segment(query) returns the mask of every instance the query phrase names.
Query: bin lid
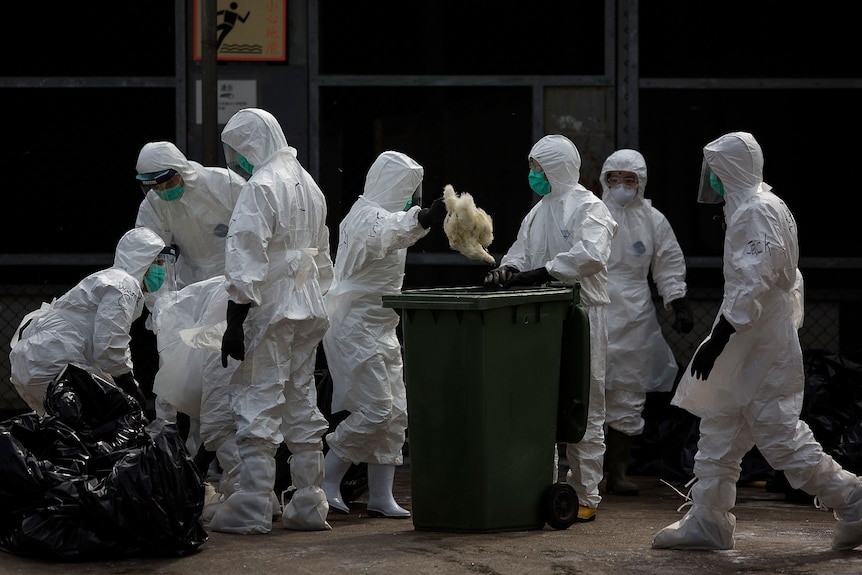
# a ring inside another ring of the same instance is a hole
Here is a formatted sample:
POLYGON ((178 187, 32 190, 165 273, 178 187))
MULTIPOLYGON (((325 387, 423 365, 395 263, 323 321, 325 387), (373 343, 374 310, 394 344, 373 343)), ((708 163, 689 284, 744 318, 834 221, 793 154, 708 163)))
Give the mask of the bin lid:
POLYGON ((510 306, 551 301, 573 301, 573 286, 569 285, 552 287, 526 287, 511 289, 487 288, 482 286, 452 287, 405 290, 399 294, 382 295, 382 307, 402 309, 484 310, 510 306))

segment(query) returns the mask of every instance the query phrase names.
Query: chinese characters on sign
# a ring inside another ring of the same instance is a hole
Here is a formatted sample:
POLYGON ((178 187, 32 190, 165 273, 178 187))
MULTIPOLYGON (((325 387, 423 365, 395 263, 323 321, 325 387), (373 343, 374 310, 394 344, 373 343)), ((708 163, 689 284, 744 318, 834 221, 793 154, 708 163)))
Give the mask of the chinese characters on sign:
MULTIPOLYGON (((216 0, 217 11, 216 18, 217 58, 221 61, 286 61, 286 0, 216 0)), ((193 43, 195 60, 202 60, 202 33, 201 2, 210 0, 195 0, 194 5, 193 43)))
MULTIPOLYGON (((217 83, 217 118, 218 124, 223 125, 240 109, 257 106, 257 84, 255 80, 224 80, 220 79, 217 83)), ((202 80, 196 80, 196 124, 202 124, 202 80)))

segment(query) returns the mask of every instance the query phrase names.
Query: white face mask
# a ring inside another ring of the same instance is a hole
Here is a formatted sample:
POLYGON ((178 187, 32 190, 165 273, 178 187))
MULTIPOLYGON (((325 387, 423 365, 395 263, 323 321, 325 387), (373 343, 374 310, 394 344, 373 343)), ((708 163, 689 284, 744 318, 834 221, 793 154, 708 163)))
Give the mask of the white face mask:
POLYGON ((612 199, 621 206, 625 206, 635 198, 637 194, 637 188, 627 188, 622 185, 619 185, 608 190, 612 199))

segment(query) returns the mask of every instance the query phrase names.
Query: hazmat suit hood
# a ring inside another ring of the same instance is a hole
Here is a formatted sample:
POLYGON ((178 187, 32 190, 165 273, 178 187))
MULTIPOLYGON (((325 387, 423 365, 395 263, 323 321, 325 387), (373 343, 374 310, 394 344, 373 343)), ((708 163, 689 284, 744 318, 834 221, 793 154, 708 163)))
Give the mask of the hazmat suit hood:
MULTIPOLYGON (((727 219, 751 196, 759 191, 762 183, 768 191, 770 186, 763 184, 763 169, 764 161, 762 149, 751 133, 745 132, 732 132, 718 138, 704 147, 704 166, 716 174, 724 186, 725 215, 727 219)), ((704 169, 702 173, 709 174, 704 169)))
POLYGON ((150 266, 165 246, 164 241, 153 231, 148 228, 136 227, 124 234, 119 241, 116 249, 113 267, 121 269, 127 272, 133 277, 142 281, 150 266))
MULTIPOLYGON (((647 169, 645 159, 641 153, 632 149, 620 149, 611 154, 605 161, 602 167, 600 175, 600 181, 602 188, 602 199, 609 198, 609 187, 606 180, 608 172, 619 171, 632 172, 637 176, 638 182, 637 194, 635 198, 625 206, 635 205, 640 202, 644 197, 644 193, 647 180, 647 169)), ((604 203, 608 204, 608 200, 604 203)))
POLYGON ((556 191, 568 188, 575 188, 580 178, 581 157, 575 145, 567 137, 560 135, 549 135, 542 138, 534 144, 528 156, 540 165, 546 176, 551 186, 550 196, 556 191))
POLYGON ((392 151, 386 151, 379 155, 368 171, 364 187, 364 197, 390 212, 402 211, 407 202, 422 182, 424 174, 424 168, 414 160, 403 153, 392 151))
POLYGON ((175 170, 180 175, 187 186, 192 187, 197 186, 199 177, 195 162, 189 161, 183 153, 171 142, 159 141, 145 144, 139 153, 136 169, 139 174, 146 174, 171 169, 175 170))
POLYGON ((223 129, 221 137, 222 142, 243 156, 255 167, 265 164, 271 157, 284 148, 289 146, 280 124, 272 114, 262 109, 254 108, 245 108, 234 114, 223 129))

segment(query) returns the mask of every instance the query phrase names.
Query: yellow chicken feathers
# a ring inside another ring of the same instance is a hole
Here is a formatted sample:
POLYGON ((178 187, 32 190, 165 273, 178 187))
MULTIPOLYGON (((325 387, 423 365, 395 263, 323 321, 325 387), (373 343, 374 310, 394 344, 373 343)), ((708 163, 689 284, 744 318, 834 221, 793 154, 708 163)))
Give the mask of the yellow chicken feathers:
POLYGON ((493 240, 493 229, 491 217, 483 210, 476 207, 473 197, 468 193, 456 194, 452 185, 447 184, 444 188, 444 200, 447 210, 447 215, 442 226, 449 241, 450 247, 471 259, 484 261, 490 264, 495 264, 495 258, 486 250, 493 240))

